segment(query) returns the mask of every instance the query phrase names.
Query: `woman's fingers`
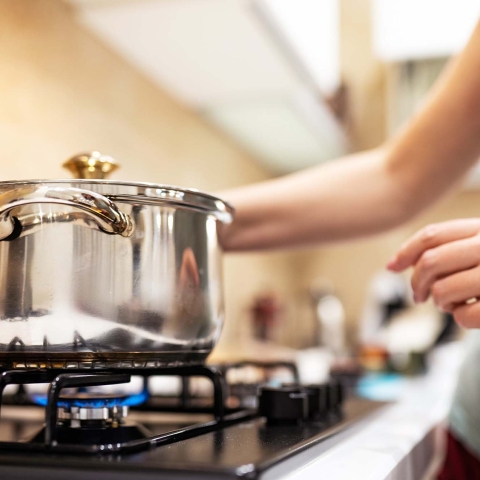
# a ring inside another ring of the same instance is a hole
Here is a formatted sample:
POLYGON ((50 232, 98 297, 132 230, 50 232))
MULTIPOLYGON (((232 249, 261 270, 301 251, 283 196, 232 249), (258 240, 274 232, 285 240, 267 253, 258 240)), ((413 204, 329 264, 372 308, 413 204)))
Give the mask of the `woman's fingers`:
POLYGON ((446 277, 437 281, 432 285, 431 292, 434 303, 444 311, 453 311, 459 305, 463 304, 471 298, 480 297, 480 267, 476 267, 446 277))
POLYGON ((412 287, 416 301, 424 301, 431 294, 436 305, 443 310, 452 312, 457 322, 467 328, 480 328, 480 303, 475 300, 480 297, 480 218, 457 220, 431 225, 419 231, 406 242, 388 264, 388 268, 393 271, 401 271, 411 266, 415 267, 412 279, 412 287))
POLYGON ((429 297, 431 288, 434 283, 441 278, 461 271, 470 269, 480 264, 480 236, 477 236, 448 243, 424 252, 415 265, 411 283, 416 302, 423 302, 429 297))
POLYGON ((465 328, 480 328, 480 303, 478 302, 471 304, 464 304, 456 306, 452 309, 452 313, 455 319, 458 324, 465 328))
POLYGON ((388 263, 387 268, 395 272, 399 272, 415 264, 420 258, 425 251, 435 248, 446 243, 474 236, 480 232, 480 219, 464 219, 454 220, 427 226, 418 232, 405 242, 394 257, 388 263))

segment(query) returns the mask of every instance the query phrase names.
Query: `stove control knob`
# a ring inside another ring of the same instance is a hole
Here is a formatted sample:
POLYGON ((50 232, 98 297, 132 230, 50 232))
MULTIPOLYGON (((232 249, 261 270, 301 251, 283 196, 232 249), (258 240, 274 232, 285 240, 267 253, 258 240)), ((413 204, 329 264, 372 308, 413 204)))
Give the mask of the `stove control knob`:
POLYGON ((344 402, 346 393, 345 390, 345 385, 340 382, 341 381, 336 381, 337 396, 340 409, 341 407, 342 409, 344 402))
POLYGON ((342 416, 342 414, 344 399, 345 394, 343 385, 339 382, 335 380, 331 380, 327 385, 327 409, 330 415, 338 418, 342 416))
POLYGON ((309 415, 309 419, 314 420, 324 420, 328 412, 327 409, 328 405, 327 404, 328 389, 327 385, 321 384, 323 385, 308 385, 303 387, 308 396, 309 415))
POLYGON ((259 397, 259 415, 266 417, 268 423, 274 424, 291 423, 297 423, 308 419, 309 415, 309 396, 303 387, 295 386, 267 387, 260 388, 259 397))

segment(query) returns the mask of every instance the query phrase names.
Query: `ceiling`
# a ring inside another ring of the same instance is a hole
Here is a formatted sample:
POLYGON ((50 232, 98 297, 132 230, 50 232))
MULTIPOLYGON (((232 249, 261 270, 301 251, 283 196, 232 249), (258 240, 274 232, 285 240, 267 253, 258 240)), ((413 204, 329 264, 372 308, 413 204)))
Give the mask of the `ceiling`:
POLYGON ((281 173, 300 169, 343 154, 347 151, 348 142, 341 126, 322 98, 335 92, 340 83, 339 66, 338 0, 323 0, 319 2, 302 0, 70 0, 76 7, 79 21, 157 84, 228 134, 250 151, 273 172, 281 173))

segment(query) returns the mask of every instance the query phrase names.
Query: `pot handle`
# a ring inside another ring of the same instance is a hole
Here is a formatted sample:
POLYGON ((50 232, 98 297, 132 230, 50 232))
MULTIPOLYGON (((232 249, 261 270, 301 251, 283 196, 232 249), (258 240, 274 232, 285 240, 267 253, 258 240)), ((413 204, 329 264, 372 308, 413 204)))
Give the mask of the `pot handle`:
POLYGON ((91 191, 68 187, 51 187, 43 185, 35 185, 22 187, 0 194, 0 240, 13 240, 19 236, 23 228, 22 219, 11 215, 11 211, 15 208, 31 204, 56 204, 70 206, 86 213, 97 225, 99 229, 108 234, 117 234, 128 238, 133 232, 133 223, 130 216, 120 211, 114 202, 99 194, 91 191))

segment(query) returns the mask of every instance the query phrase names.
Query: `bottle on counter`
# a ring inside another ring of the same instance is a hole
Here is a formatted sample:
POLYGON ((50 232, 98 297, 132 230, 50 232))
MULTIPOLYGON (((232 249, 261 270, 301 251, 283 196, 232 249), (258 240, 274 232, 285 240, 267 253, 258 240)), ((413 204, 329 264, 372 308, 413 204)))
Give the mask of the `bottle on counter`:
POLYGON ((345 351, 345 340, 346 320, 344 307, 340 300, 335 294, 333 284, 327 279, 320 277, 313 281, 310 287, 310 294, 313 301, 314 310, 316 321, 316 329, 317 345, 326 348, 336 356, 342 355, 345 351))

